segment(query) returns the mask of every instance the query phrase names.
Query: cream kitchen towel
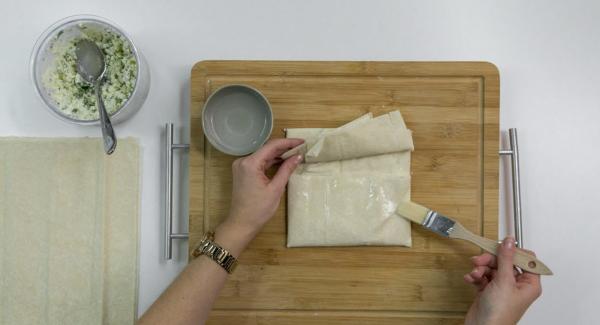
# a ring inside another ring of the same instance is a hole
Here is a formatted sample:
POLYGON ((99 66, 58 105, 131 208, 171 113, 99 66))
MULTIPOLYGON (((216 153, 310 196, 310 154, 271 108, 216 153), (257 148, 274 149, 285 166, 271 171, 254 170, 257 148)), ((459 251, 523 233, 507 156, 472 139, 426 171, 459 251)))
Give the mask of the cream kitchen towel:
POLYGON ((137 294, 139 186, 139 146, 135 139, 120 139, 115 154, 104 156, 101 139, 0 138, 0 324, 133 324, 136 316, 137 294))
POLYGON ((394 214, 398 201, 410 200, 410 152, 413 148, 411 133, 406 127, 399 112, 395 111, 375 118, 368 114, 337 129, 287 129, 287 137, 306 139, 306 145, 302 149, 307 163, 300 165, 290 179, 288 186, 288 247, 309 246, 399 245, 411 246, 410 223, 394 214))

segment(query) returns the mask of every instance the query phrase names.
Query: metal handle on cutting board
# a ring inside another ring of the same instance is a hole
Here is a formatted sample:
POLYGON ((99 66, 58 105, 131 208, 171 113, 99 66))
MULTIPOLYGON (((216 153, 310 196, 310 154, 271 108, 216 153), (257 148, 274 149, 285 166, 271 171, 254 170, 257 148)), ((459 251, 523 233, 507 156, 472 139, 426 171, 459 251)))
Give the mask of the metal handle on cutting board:
MULTIPOLYGON (((172 239, 188 239, 189 233, 173 233, 172 229, 173 219, 172 213, 173 209, 173 150, 178 149, 189 149, 189 144, 173 144, 173 123, 167 123, 165 128, 166 132, 166 138, 165 155, 166 159, 165 194, 165 243, 164 258, 168 260, 172 259, 172 239)), ((512 127, 509 131, 510 150, 500 150, 498 154, 511 156, 512 183, 513 201, 513 211, 515 234, 518 248, 523 248, 522 219, 520 181, 520 174, 517 129, 512 127)))
POLYGON ((165 243, 164 256, 165 260, 172 260, 172 239, 187 239, 190 235, 187 233, 173 233, 172 227, 173 225, 173 150, 178 149, 188 149, 190 144, 173 144, 173 123, 167 123, 165 127, 166 137, 165 155, 166 159, 165 188, 165 237, 164 239, 165 243))
POLYGON ((510 128, 509 133, 510 149, 506 150, 500 150, 499 155, 509 155, 511 158, 512 182, 514 229, 515 237, 517 243, 517 247, 522 248, 523 244, 522 214, 521 205, 520 178, 519 159, 518 145, 517 128, 510 128))

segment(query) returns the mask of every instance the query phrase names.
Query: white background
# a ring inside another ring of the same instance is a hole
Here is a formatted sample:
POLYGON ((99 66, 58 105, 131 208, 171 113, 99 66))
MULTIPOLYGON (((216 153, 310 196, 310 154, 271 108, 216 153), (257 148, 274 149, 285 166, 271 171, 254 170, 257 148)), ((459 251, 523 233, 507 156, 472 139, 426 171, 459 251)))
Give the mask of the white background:
MULTIPOLYGON (((188 79, 193 62, 208 59, 409 60, 489 60, 499 67, 501 78, 501 128, 517 127, 520 135, 525 241, 557 274, 543 279, 544 295, 527 313, 522 324, 597 324, 596 308, 600 298, 600 278, 594 272, 600 268, 598 256, 600 222, 597 205, 600 200, 600 155, 598 151, 600 134, 600 4, 593 1, 284 1, 188 1, 56 0, 50 1, 0 0, 0 136, 97 136, 98 129, 67 125, 47 113, 32 89, 28 68, 29 54, 38 35, 52 23, 68 15, 86 13, 101 15, 118 23, 130 33, 150 64, 152 81, 149 97, 143 109, 129 121, 116 126, 117 135, 140 137, 143 148, 143 184, 141 220, 140 292, 139 312, 145 311, 184 265, 183 252, 174 263, 161 261, 162 197, 161 129, 168 120, 187 127, 188 79)), ((502 197, 509 192, 502 177, 502 197)))

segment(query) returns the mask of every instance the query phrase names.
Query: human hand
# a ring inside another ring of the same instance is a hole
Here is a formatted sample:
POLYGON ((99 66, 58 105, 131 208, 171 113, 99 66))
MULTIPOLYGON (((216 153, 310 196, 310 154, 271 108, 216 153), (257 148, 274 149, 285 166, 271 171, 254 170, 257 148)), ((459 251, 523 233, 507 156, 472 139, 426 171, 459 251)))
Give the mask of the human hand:
MULTIPOLYGON (((513 238, 507 237, 498 248, 498 257, 487 253, 473 257, 472 261, 474 265, 473 271, 463 276, 466 282, 474 285, 478 290, 477 295, 466 316, 465 324, 494 325, 516 324, 528 308, 542 293, 540 276, 535 274, 526 272, 520 274, 514 269, 513 258, 516 250, 513 238)), ((536 253, 528 252, 534 255, 536 253)))
POLYGON ((228 218, 215 230, 215 241, 221 244, 233 254, 238 255, 248 242, 252 240, 264 225, 275 213, 290 176, 302 160, 302 156, 297 155, 289 158, 284 161, 279 157, 286 151, 303 143, 302 139, 276 139, 268 142, 260 149, 253 154, 249 156, 235 160, 232 167, 233 180, 231 205, 228 218), (278 163, 282 164, 271 180, 265 174, 266 170, 278 163))

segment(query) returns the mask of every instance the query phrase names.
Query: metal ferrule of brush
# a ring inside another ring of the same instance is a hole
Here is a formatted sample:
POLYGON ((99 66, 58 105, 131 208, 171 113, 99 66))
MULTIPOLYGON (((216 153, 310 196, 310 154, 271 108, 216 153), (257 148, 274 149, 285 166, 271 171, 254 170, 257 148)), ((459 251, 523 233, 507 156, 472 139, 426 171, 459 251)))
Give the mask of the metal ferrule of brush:
POLYGON ((443 236, 448 237, 454 229, 455 222, 452 220, 434 211, 429 211, 423 223, 424 227, 438 234, 443 236))

